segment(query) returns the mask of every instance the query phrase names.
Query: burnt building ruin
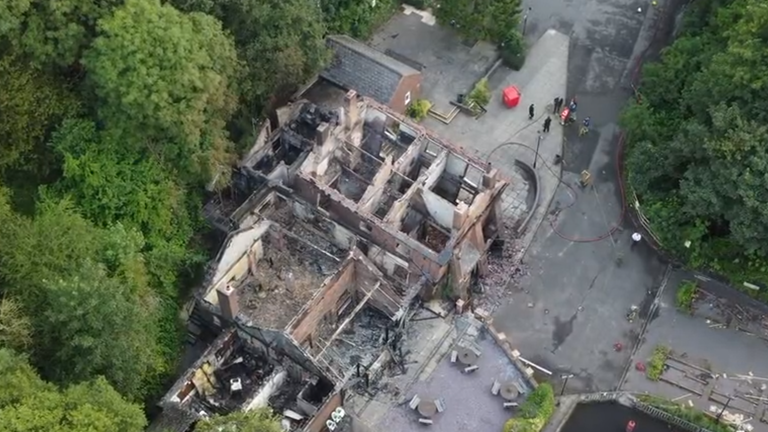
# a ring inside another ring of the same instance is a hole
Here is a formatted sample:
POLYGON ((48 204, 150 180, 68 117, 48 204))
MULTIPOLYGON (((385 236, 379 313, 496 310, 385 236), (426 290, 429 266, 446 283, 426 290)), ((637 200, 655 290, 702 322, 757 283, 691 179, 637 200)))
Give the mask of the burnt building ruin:
POLYGON ((361 383, 366 387, 391 364, 403 365, 403 327, 415 302, 443 296, 471 303, 470 284, 485 273, 487 254, 497 233, 500 197, 508 183, 488 163, 482 162, 386 107, 351 91, 343 93, 333 109, 302 100, 278 111, 275 122, 265 123, 254 145, 233 172, 231 194, 214 199, 205 209, 207 217, 227 238, 212 264, 190 312, 189 332, 192 337, 206 330, 222 335, 163 399, 163 412, 182 414, 195 421, 210 415, 268 406, 283 417, 285 429, 313 432, 329 429, 344 430, 339 415, 346 388, 361 383))

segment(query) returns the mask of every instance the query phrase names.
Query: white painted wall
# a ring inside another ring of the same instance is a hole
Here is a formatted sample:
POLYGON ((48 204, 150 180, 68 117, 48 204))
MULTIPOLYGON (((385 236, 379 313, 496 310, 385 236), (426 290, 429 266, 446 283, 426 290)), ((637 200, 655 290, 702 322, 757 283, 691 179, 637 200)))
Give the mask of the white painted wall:
POLYGON ((225 249, 216 267, 213 280, 213 286, 217 285, 219 281, 228 271, 238 261, 248 252, 256 240, 258 239, 265 233, 271 224, 267 221, 263 221, 258 224, 248 229, 234 235, 223 247, 225 249))
POLYGON ((285 370, 277 369, 270 377, 262 386, 262 387, 253 399, 245 404, 244 411, 249 411, 255 409, 267 407, 269 398, 281 387, 287 377, 287 373, 285 370))
POLYGON ((434 218, 437 223, 448 231, 452 230, 454 211, 454 205, 433 192, 423 189, 421 191, 424 202, 431 217, 434 218))

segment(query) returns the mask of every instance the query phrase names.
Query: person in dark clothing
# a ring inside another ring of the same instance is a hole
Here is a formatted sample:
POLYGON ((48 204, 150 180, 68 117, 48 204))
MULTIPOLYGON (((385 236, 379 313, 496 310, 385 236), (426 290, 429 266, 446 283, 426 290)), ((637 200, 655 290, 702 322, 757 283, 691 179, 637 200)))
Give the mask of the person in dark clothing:
POLYGON ((543 127, 543 131, 545 132, 549 132, 550 128, 551 122, 552 121, 550 116, 547 116, 547 117, 544 122, 543 127))
POLYGON ((554 99, 554 108, 553 113, 556 114, 559 112, 563 105, 564 101, 564 99, 559 97, 554 99))
POLYGON ((534 108, 534 104, 531 104, 529 107, 528 112, 529 110, 529 120, 532 120, 534 116, 535 113, 534 108))

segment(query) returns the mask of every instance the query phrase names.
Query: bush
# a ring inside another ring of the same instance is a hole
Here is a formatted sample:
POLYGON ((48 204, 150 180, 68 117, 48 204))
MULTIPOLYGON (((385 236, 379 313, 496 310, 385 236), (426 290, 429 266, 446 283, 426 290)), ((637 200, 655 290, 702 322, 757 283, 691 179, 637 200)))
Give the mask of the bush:
POLYGON ((539 432, 548 422, 555 409, 555 399, 554 390, 549 383, 543 383, 536 388, 526 399, 520 407, 519 416, 510 419, 504 424, 503 432, 539 432))
POLYGON ((679 404, 657 396, 651 395, 639 395, 638 399, 643 402, 667 413, 701 427, 706 430, 713 432, 733 432, 733 429, 724 423, 719 423, 705 413, 687 405, 679 404))
POLYGON ((650 360, 647 365, 646 375, 649 380, 658 381, 663 373, 666 361, 670 354, 670 350, 668 347, 661 345, 657 345, 654 350, 650 360))
POLYGON ((474 102, 480 106, 484 106, 488 104, 491 97, 491 93, 489 87, 487 78, 483 78, 477 82, 470 93, 467 96, 465 102, 468 105, 474 102))
POLYGON ((519 71, 523 66, 525 61, 526 49, 524 38, 520 33, 515 31, 511 33, 507 40, 500 45, 500 55, 504 65, 514 70, 519 71))
POLYGON ((678 290, 676 296, 676 305, 678 309, 685 312, 692 313, 693 303, 696 297, 697 285, 695 281, 685 280, 679 285, 678 290))
POLYGON ((420 121, 427 117, 430 108, 432 105, 428 100, 422 99, 418 99, 409 105, 406 112, 408 116, 417 121, 420 121))

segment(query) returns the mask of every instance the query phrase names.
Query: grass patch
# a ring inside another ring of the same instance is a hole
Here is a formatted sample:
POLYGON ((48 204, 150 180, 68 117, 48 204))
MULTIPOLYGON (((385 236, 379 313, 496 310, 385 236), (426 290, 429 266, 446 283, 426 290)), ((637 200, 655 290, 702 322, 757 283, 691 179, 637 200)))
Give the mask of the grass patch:
POLYGON ((662 345, 657 345, 654 349, 652 356, 647 365, 646 372, 647 378, 653 381, 658 381, 660 378, 664 370, 665 363, 670 354, 671 350, 667 347, 662 345))
POLYGON ((676 298, 676 305, 679 310, 688 313, 692 313, 693 303, 696 297, 697 287, 696 281, 684 280, 678 287, 676 298))
POLYGON ((527 397, 520 407, 519 415, 508 420, 504 425, 503 432, 539 432, 547 423, 554 412, 555 408, 555 399, 553 387, 548 383, 542 383, 527 397))
POLYGON ((679 418, 712 432, 733 432, 734 429, 728 425, 723 423, 717 423, 713 417, 704 412, 684 404, 678 404, 669 400, 653 395, 639 395, 638 400, 665 412, 671 415, 679 418))

